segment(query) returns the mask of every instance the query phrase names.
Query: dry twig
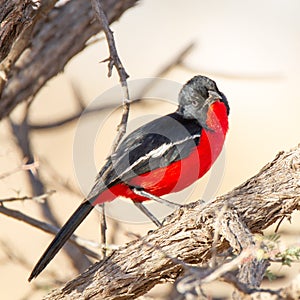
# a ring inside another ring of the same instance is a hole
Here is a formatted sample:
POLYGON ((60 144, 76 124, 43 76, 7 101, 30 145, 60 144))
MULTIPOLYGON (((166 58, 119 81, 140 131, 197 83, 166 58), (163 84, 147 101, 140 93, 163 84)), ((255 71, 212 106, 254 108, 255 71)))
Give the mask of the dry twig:
POLYGON ((36 196, 29 196, 17 197, 13 197, 2 199, 0 199, 0 204, 2 204, 6 202, 23 201, 27 200, 31 200, 35 201, 39 203, 43 203, 46 199, 56 191, 53 190, 51 190, 43 194, 36 196))
MULTIPOLYGON (((71 85, 73 89, 75 98, 79 100, 78 102, 81 104, 78 111, 72 115, 52 122, 48 122, 43 124, 39 124, 29 123, 30 130, 35 130, 54 129, 68 124, 71 122, 75 121, 82 116, 83 112, 86 116, 91 113, 96 113, 102 111, 106 109, 111 109, 117 107, 113 104, 110 104, 95 108, 91 109, 88 109, 83 106, 81 101, 80 92, 75 85, 71 85)), ((130 101, 130 104, 140 101, 149 89, 150 90, 156 83, 160 77, 163 77, 174 68, 182 64, 187 55, 191 52, 195 45, 194 43, 190 43, 183 48, 169 63, 156 73, 150 83, 145 86, 139 94, 139 96, 135 99, 130 101)))
MULTIPOLYGON (((123 94, 123 111, 121 119, 114 142, 111 149, 111 154, 115 151, 119 143, 125 134, 126 132, 127 125, 129 114, 130 105, 129 94, 127 79, 129 76, 124 68, 117 51, 114 38, 113 33, 109 26, 109 22, 107 17, 105 13, 100 0, 91 0, 92 6, 105 34, 109 49, 110 57, 104 61, 108 61, 108 77, 111 77, 113 67, 115 67, 119 76, 121 86, 123 94)), ((101 206, 102 211, 101 216, 100 226, 101 234, 101 243, 105 245, 106 243, 106 230, 107 228, 105 216, 105 207, 103 203, 101 206)), ((103 250, 103 256, 106 256, 105 250, 103 250)))
MULTIPOLYGON (((58 233, 59 229, 59 228, 56 227, 47 223, 39 221, 31 217, 26 215, 21 212, 16 210, 10 209, 2 205, 0 205, 0 213, 18 220, 42 230, 49 233, 54 234, 54 235, 58 233)), ((87 255, 96 259, 100 259, 100 256, 96 253, 86 248, 87 245, 95 247, 100 248, 98 243, 80 238, 77 236, 73 234, 70 239, 70 241, 80 249, 82 253, 84 253, 87 255)))
POLYGON ((118 73, 122 89, 123 95, 123 111, 121 121, 118 127, 118 131, 112 147, 111 152, 114 152, 118 145, 120 141, 126 132, 126 129, 128 120, 130 104, 129 90, 128 89, 127 79, 129 76, 125 70, 121 61, 118 54, 115 43, 112 30, 110 29, 108 20, 106 15, 104 11, 100 0, 92 0, 91 2, 97 17, 102 27, 105 34, 109 49, 109 54, 110 54, 109 58, 104 61, 108 61, 108 76, 111 77, 113 67, 115 67, 118 73))

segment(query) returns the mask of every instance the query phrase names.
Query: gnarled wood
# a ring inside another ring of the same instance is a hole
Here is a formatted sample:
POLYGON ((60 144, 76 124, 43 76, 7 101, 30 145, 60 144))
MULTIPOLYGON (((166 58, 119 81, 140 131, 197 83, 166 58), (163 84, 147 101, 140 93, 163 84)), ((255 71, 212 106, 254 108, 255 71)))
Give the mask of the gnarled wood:
MULTIPOLYGON (((182 266, 178 260, 188 263, 206 263, 211 256, 211 248, 214 241, 214 232, 218 215, 226 203, 238 213, 242 222, 249 228, 252 233, 259 232, 272 224, 284 216, 289 216, 295 210, 300 208, 300 145, 288 152, 280 152, 272 162, 267 164, 259 173, 227 194, 217 198, 208 204, 197 202, 191 204, 174 212, 165 222, 164 226, 126 245, 113 253, 103 261, 96 263, 85 272, 64 286, 47 295, 44 299, 133 299, 149 291, 154 285, 167 281, 172 281, 181 274, 182 266)), ((229 245, 224 229, 215 245, 217 251, 225 250, 229 245)))

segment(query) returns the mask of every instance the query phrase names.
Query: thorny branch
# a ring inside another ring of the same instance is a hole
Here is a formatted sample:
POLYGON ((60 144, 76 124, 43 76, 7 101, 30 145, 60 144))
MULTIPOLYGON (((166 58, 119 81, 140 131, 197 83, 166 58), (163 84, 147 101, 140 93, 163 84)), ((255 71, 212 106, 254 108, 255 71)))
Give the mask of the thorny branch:
POLYGON ((120 141, 126 132, 126 129, 128 120, 130 105, 129 91, 128 88, 127 79, 129 76, 125 70, 121 61, 118 54, 115 43, 112 30, 111 31, 107 17, 104 11, 100 0, 92 0, 92 4, 97 17, 102 27, 106 37, 109 49, 110 57, 106 61, 108 60, 108 69, 109 67, 108 75, 110 78, 112 71, 114 65, 117 71, 119 76, 123 94, 123 112, 120 124, 118 126, 118 132, 112 147, 111 152, 114 152, 118 145, 120 141))
MULTIPOLYGON (((91 0, 91 2, 97 18, 98 19, 105 34, 109 49, 110 57, 104 61, 108 61, 108 76, 111 77, 113 67, 115 67, 119 76, 120 81, 123 95, 123 111, 121 119, 114 142, 112 146, 111 153, 115 151, 119 143, 125 134, 126 132, 127 125, 129 114, 130 105, 129 94, 127 79, 129 76, 125 70, 118 54, 116 47, 114 38, 113 33, 109 26, 109 22, 107 17, 104 11, 100 0, 91 0)), ((105 214, 105 208, 104 203, 100 206, 102 210, 100 223, 101 237, 101 243, 105 245, 106 243, 106 230, 107 228, 105 214)), ((107 255, 105 249, 103 249, 103 256, 107 255)))

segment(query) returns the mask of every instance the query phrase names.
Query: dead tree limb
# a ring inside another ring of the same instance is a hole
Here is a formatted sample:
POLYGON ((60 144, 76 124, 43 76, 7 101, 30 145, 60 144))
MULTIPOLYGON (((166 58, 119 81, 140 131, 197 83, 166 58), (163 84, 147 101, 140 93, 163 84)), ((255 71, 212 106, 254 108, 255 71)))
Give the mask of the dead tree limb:
MULTIPOLYGON (((113 253, 103 261, 96 263, 85 272, 64 286, 47 295, 44 299, 133 299, 144 294, 157 284, 173 280, 181 274, 183 268, 179 260, 185 263, 202 264, 208 261, 212 255, 211 249, 213 244, 218 253, 228 249, 230 240, 225 231, 220 232, 218 241, 214 243, 214 231, 216 227, 216 219, 226 202, 239 214, 241 220, 252 233, 260 232, 284 216, 289 217, 293 211, 300 208, 300 146, 286 152, 281 152, 257 174, 230 192, 213 200, 208 204, 196 202, 176 211, 166 219, 163 226, 143 237, 129 243, 113 253)), ((234 232, 238 236, 240 232, 234 232)))
MULTIPOLYGON (((0 93, 1 97, 0 106, 0 119, 8 115, 17 104, 35 95, 48 80, 63 70, 68 61, 75 55, 84 49, 89 38, 98 33, 101 29, 100 23, 95 21, 94 13, 90 1, 83 0, 69 1, 65 4, 51 9, 47 5, 39 7, 37 10, 32 9, 32 1, 23 1, 13 0, 15 6, 22 6, 23 8, 15 9, 5 1, 0 0, 0 10, 6 9, 5 13, 0 13, 1 23, 0 40, 8 37, 10 33, 17 41, 5 40, 7 48, 3 50, 2 57, 0 64, 0 93), (18 55, 14 55, 13 60, 10 56, 14 47, 15 43, 19 43, 20 39, 22 40, 22 47, 18 47, 18 55), (26 35, 22 35, 26 31, 26 35)), ((135 5, 138 0, 103 0, 102 5, 108 17, 109 24, 118 19, 127 9, 135 5)), ((42 1, 52 5, 52 8, 56 1, 42 1)))

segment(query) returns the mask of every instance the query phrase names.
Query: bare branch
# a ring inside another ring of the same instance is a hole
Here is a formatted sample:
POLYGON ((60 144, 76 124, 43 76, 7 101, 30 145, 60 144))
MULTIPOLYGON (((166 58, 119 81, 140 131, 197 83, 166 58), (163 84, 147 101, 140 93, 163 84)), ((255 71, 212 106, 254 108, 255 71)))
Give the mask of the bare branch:
POLYGON ((38 163, 36 162, 27 164, 28 159, 23 159, 24 163, 23 163, 15 168, 9 171, 5 172, 1 174, 0 175, 0 180, 4 179, 5 178, 15 174, 20 171, 24 171, 33 170, 38 167, 38 163))
MULTIPOLYGON (((156 79, 164 76, 174 68, 182 63, 188 54, 191 52, 195 45, 194 43, 191 43, 186 46, 165 66, 154 76, 153 80, 142 89, 139 96, 135 99, 130 101, 131 105, 132 103, 140 101, 146 92, 154 86, 157 81, 156 79)), ((111 104, 107 104, 109 105, 102 106, 98 108, 91 109, 87 109, 81 105, 79 111, 68 117, 62 119, 47 123, 43 124, 38 124, 30 123, 29 126, 30 129, 35 130, 52 129, 66 125, 76 120, 81 117, 83 113, 86 114, 95 113, 107 109, 115 108, 115 105, 111 104)), ((77 98, 80 92, 75 85, 72 85, 75 97, 77 98)), ((81 101, 80 102, 82 105, 81 101)))
MULTIPOLYGON (((22 167, 30 172, 26 173, 28 177, 32 194, 32 195, 37 196, 45 193, 45 186, 38 169, 37 170, 38 163, 35 159, 32 149, 30 141, 30 128, 28 125, 28 119, 30 108, 32 102, 28 102, 25 108, 23 119, 20 124, 16 124, 10 119, 10 124, 15 137, 23 157, 24 157, 28 160, 26 165, 22 167)), ((91 261, 85 256, 81 253, 80 249, 67 245, 64 249, 68 255, 71 260, 73 266, 78 272, 82 272, 84 270, 90 265, 91 261)), ((60 225, 51 208, 51 207, 47 201, 44 201, 40 206, 42 213, 46 220, 56 227, 60 227, 60 225)))
MULTIPOLYGON (((44 231, 55 235, 59 232, 59 228, 56 227, 47 223, 39 221, 18 211, 7 208, 2 205, 0 205, 0 213, 18 220, 35 227, 44 231)), ((86 245, 89 245, 95 247, 101 248, 98 243, 79 238, 79 237, 73 234, 70 239, 70 241, 78 247, 79 247, 81 251, 87 255, 96 259, 100 259, 100 256, 96 253, 86 248, 86 245)))
MULTIPOLYGON (((27 43, 31 47, 27 49, 10 69, 9 74, 2 73, 3 78, 8 77, 3 87, 0 104, 0 119, 8 115, 17 104, 35 95, 48 80, 63 70, 68 61, 75 55, 84 49, 89 38, 97 33, 101 30, 100 24, 94 21, 94 15, 91 6, 90 1, 82 0, 68 1, 64 4, 52 10, 35 24, 33 31, 32 38, 27 43), (55 63, 52 62, 55 56, 55 63)), ((135 4, 138 0, 104 0, 103 3, 104 8, 107 12, 110 23, 118 19, 122 13, 135 4)), ((43 1, 43 3, 53 3, 53 1, 43 1)), ((18 5, 22 5, 23 1, 18 1, 18 5)), ((22 26, 19 30, 23 30, 22 26)))
POLYGON ((31 130, 36 130, 53 129, 66 125, 78 119, 82 116, 83 112, 85 114, 95 113, 106 109, 113 108, 116 106, 114 105, 107 105, 104 107, 102 107, 90 109, 85 109, 87 110, 82 109, 79 111, 68 117, 63 118, 63 119, 50 122, 43 124, 30 124, 29 126, 31 130))
POLYGON ((100 0, 91 0, 93 8, 100 23, 101 24, 106 37, 109 49, 110 56, 108 60, 108 69, 109 67, 108 75, 110 78, 113 66, 115 67, 117 71, 119 76, 123 94, 123 111, 121 121, 118 127, 118 131, 112 147, 111 152, 114 152, 118 145, 120 141, 126 132, 126 129, 128 120, 130 104, 129 92, 128 88, 127 79, 129 76, 125 70, 117 52, 112 30, 111 31, 107 17, 104 11, 100 0))
MULTIPOLYGON (((217 198, 209 203, 196 202, 176 211, 166 219, 164 226, 139 239, 131 242, 113 253, 103 261, 95 264, 77 278, 67 283, 64 287, 49 294, 45 299, 64 299, 72 296, 72 299, 84 298, 89 299, 103 298, 110 299, 133 299, 146 293, 156 284, 167 281, 172 281, 181 274, 183 268, 181 264, 175 263, 172 257, 187 263, 200 264, 208 262, 212 257, 211 248, 214 242, 214 231, 216 227, 215 219, 226 202, 233 207, 246 227, 253 233, 260 232, 278 220, 284 215, 288 216, 295 210, 300 208, 299 200, 300 190, 300 146, 287 152, 280 152, 272 162, 268 164, 256 175, 227 194, 217 198)), ((215 245, 218 254, 229 248, 226 233, 221 232, 221 236, 215 245)))
POLYGON ((0 203, 9 202, 19 201, 32 200, 37 202, 42 203, 51 195, 56 192, 53 190, 51 190, 43 194, 37 196, 31 197, 33 196, 14 197, 4 199, 0 199, 0 203))
MULTIPOLYGON (((117 133, 115 138, 111 150, 111 154, 115 151, 119 143, 126 132, 130 106, 128 85, 127 83, 127 79, 129 76, 125 70, 119 56, 117 51, 113 34, 109 26, 109 22, 107 16, 104 11, 100 0, 91 0, 91 2, 97 18, 101 25, 105 34, 109 49, 110 57, 104 61, 108 61, 108 76, 111 77, 113 67, 115 67, 119 76, 120 81, 123 95, 123 111, 120 123, 118 126, 117 133)), ((105 209, 104 204, 101 204, 102 211, 100 223, 101 227, 101 243, 106 245, 106 228, 105 209)), ((106 254, 106 252, 104 248, 102 252, 104 258, 106 254)))
MULTIPOLYGON (((96 14, 97 17, 102 27, 105 34, 106 38, 109 48, 109 52, 110 54, 108 66, 109 66, 109 71, 108 76, 110 77, 111 75, 113 66, 116 68, 119 76, 122 87, 127 87, 127 79, 129 76, 125 70, 117 52, 115 41, 113 35, 113 33, 109 26, 109 22, 106 15, 104 11, 100 0, 92 0, 93 9, 95 10, 96 14)), ((128 87, 126 92, 126 89, 125 92, 125 99, 129 100, 128 93, 128 87)))

